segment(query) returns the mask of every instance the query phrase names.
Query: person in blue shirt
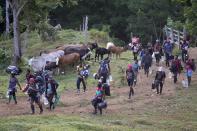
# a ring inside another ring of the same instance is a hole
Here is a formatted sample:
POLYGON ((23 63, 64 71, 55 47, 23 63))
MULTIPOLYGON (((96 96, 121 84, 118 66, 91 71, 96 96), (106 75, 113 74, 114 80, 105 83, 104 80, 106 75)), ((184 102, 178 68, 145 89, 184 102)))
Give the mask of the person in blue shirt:
POLYGON ((166 41, 165 40, 164 46, 163 46, 166 59, 166 66, 168 66, 168 68, 170 64, 169 63, 171 55, 172 57, 173 46, 169 39, 166 41))
POLYGON ((136 85, 137 81, 137 76, 139 71, 139 67, 138 60, 136 60, 132 66, 132 68, 134 72, 134 87, 136 85))

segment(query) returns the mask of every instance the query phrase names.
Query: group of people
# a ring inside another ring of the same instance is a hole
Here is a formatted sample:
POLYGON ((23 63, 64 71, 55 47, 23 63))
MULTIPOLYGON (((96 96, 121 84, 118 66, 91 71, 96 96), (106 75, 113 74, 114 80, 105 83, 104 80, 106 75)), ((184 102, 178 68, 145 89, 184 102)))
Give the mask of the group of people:
POLYGON ((138 43, 132 43, 133 47, 130 49, 133 51, 134 59, 135 62, 132 64, 128 64, 126 72, 126 76, 128 84, 130 88, 129 95, 129 100, 131 97, 131 95, 134 95, 134 91, 133 86, 137 85, 136 84, 136 80, 139 68, 140 69, 144 69, 144 73, 148 78, 149 72, 149 68, 152 66, 153 60, 155 57, 156 65, 158 68, 154 79, 152 85, 152 89, 156 88, 157 92, 157 94, 161 94, 162 92, 163 85, 166 77, 166 73, 160 62, 161 58, 165 56, 165 64, 167 68, 169 68, 170 71, 173 75, 174 83, 177 83, 178 79, 178 75, 184 70, 185 72, 185 81, 187 81, 188 85, 188 87, 191 83, 191 78, 193 73, 196 69, 195 63, 194 59, 191 59, 188 54, 189 42, 185 40, 180 45, 181 54, 182 62, 179 56, 173 56, 173 50, 175 46, 173 42, 172 42, 170 38, 169 38, 165 40, 163 44, 161 44, 159 40, 156 40, 156 43, 153 45, 149 43, 145 48, 138 48, 137 52, 134 47, 140 47, 138 43), (138 54, 139 56, 139 63, 138 60, 138 54))
MULTIPOLYGON (((153 58, 155 58, 158 69, 156 72, 155 77, 152 84, 152 89, 156 89, 157 94, 162 94, 163 87, 166 76, 166 73, 160 63, 162 56, 165 55, 166 67, 169 68, 173 75, 173 80, 176 84, 178 80, 178 77, 184 68, 185 69, 186 77, 188 81, 188 85, 192 84, 191 83, 192 72, 196 70, 194 59, 190 59, 188 52, 189 45, 187 41, 184 41, 181 45, 182 60, 177 56, 173 56, 172 52, 175 45, 169 39, 165 40, 163 46, 158 39, 154 45, 148 44, 146 48, 142 48, 140 44, 136 43, 132 43, 133 48, 132 46, 131 50, 133 51, 134 59, 134 63, 127 65, 125 76, 127 80, 129 88, 130 86, 129 93, 129 100, 134 94, 134 87, 137 83, 139 71, 140 69, 144 69, 144 74, 148 77, 150 73, 150 68, 153 63, 153 58)), ((27 92, 29 97, 30 105, 33 115, 35 112, 34 102, 38 105, 40 109, 40 114, 44 111, 41 102, 41 96, 45 96, 48 101, 50 110, 54 109, 58 98, 57 92, 58 84, 54 79, 54 78, 44 71, 37 72, 33 75, 28 68, 26 75, 26 86, 22 89, 19 83, 15 72, 10 72, 11 75, 9 83, 8 91, 9 99, 8 104, 10 103, 12 96, 17 105, 16 92, 16 85, 18 85, 23 92, 27 92)), ((97 114, 98 109, 102 115, 102 109, 107 108, 106 96, 110 96, 110 85, 109 80, 111 76, 110 61, 109 56, 100 62, 100 65, 97 73, 92 76, 98 81, 96 88, 96 92, 94 97, 91 102, 94 108, 94 114, 97 114)), ((82 63, 77 67, 77 82, 76 80, 77 91, 78 95, 80 92, 80 88, 81 82, 83 85, 83 91, 86 93, 87 79, 90 74, 90 66, 82 63)))
POLYGON ((47 100, 49 104, 49 107, 47 107, 51 110, 55 108, 55 98, 57 101, 58 97, 57 92, 58 84, 48 73, 43 71, 37 72, 34 74, 33 75, 29 69, 27 69, 26 78, 26 84, 25 88, 22 89, 21 85, 19 83, 17 78, 16 77, 16 73, 12 71, 10 73, 11 75, 8 88, 8 92, 9 100, 7 104, 10 104, 12 97, 17 105, 16 94, 17 90, 16 85, 18 85, 22 91, 23 92, 27 92, 27 93, 29 97, 28 101, 30 102, 30 105, 32 113, 33 115, 35 112, 35 108, 34 103, 36 103, 40 109, 40 114, 43 113, 43 108, 41 102, 41 96, 44 95, 44 96, 47 100))

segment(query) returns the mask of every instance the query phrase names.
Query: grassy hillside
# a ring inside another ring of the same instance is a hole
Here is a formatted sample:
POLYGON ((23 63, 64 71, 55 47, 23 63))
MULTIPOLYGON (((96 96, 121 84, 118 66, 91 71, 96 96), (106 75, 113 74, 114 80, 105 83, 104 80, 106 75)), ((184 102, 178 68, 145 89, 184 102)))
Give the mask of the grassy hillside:
MULTIPOLYGON (((114 94, 108 99, 116 101, 120 106, 124 106, 125 103, 129 106, 120 108, 120 109, 124 108, 122 112, 112 112, 106 113, 102 116, 95 116, 89 113, 90 112, 88 109, 87 113, 73 114, 56 113, 59 107, 64 109, 62 110, 66 110, 70 107, 60 107, 65 105, 59 105, 55 111, 48 114, 38 115, 26 115, 22 114, 19 116, 4 116, 0 118, 0 131, 24 131, 28 130, 35 131, 66 131, 64 130, 73 131, 82 130, 99 131, 101 130, 106 131, 122 131, 133 130, 137 131, 146 130, 152 131, 165 130, 174 130, 193 131, 197 130, 197 88, 196 76, 191 88, 187 89, 177 88, 176 93, 168 97, 164 95, 160 97, 161 101, 159 102, 145 103, 140 109, 136 108, 134 102, 141 102, 140 100, 136 99, 129 101, 127 99, 122 103, 118 101, 120 99, 116 99, 120 94, 114 94)), ((34 32, 30 34, 28 47, 24 55, 24 62, 21 68, 25 69, 25 59, 28 59, 28 57, 38 54, 40 50, 47 49, 51 49, 59 45, 73 43, 79 43, 83 42, 83 36, 81 33, 70 30, 66 30, 58 33, 59 39, 55 42, 42 42, 39 37, 37 33, 34 32)), ((121 83, 120 79, 125 75, 121 70, 121 68, 125 69, 127 64, 131 62, 132 55, 129 51, 122 54, 121 58, 117 60, 114 58, 111 60, 112 74, 114 81, 112 85, 114 89, 119 89, 121 90, 125 88, 121 83)), ((60 85, 58 89, 58 93, 66 93, 62 91, 67 91, 67 89, 76 89, 76 74, 75 69, 71 68, 67 68, 66 75, 55 76, 60 85)), ((0 76, 0 97, 5 98, 8 82, 9 75, 2 70, 0 76)), ((88 90, 94 88, 97 82, 92 78, 92 74, 97 71, 99 63, 92 61, 88 62, 91 66, 91 75, 88 81, 88 90)), ((11 50, 11 40, 0 42, 0 46, 11 50)), ((24 71, 19 77, 21 83, 24 84, 24 71)), ((18 91, 17 96, 23 96, 24 94, 18 91)), ((5 99, 0 99, 0 103, 5 102, 5 99)), ((149 84, 142 88, 150 88, 149 84)), ((27 106, 20 109, 29 108, 29 105, 24 105, 27 106)), ((128 94, 121 94, 124 98, 128 94)), ((9 108, 5 104, 7 111, 9 108)), ((94 41, 92 38, 88 41, 94 41)), ((90 104, 89 101, 84 104, 90 104)), ((0 104, 0 111, 2 109, 0 104)))
POLYGON ((41 130, 50 131, 62 131, 66 130, 73 131, 81 130, 88 131, 86 130, 97 131, 104 131, 108 130, 121 131, 133 130, 138 131, 144 130, 149 131, 154 131, 152 130, 159 131, 170 130, 177 131, 181 130, 186 131, 193 131, 197 130, 197 116, 196 118, 197 110, 197 94, 196 87, 197 83, 195 82, 194 86, 187 90, 179 89, 175 96, 161 100, 161 104, 150 104, 144 107, 140 110, 135 112, 135 114, 128 114, 130 115, 124 113, 111 115, 107 114, 103 115, 104 116, 84 115, 82 114, 77 116, 75 115, 50 115, 32 116, 30 115, 22 116, 6 117, 0 118, 0 130, 4 131, 9 130, 21 131, 26 130, 37 131, 41 130))

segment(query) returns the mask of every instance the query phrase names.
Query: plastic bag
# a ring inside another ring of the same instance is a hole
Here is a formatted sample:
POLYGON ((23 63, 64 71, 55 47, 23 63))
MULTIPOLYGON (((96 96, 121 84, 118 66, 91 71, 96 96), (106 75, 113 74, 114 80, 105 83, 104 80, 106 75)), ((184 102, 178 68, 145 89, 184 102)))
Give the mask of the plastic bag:
POLYGON ((184 88, 188 88, 188 80, 187 79, 183 80, 185 79, 182 80, 182 85, 184 88))
POLYGON ((109 81, 112 82, 113 80, 112 75, 109 75, 109 81))
POLYGON ((168 78, 171 79, 172 79, 173 74, 170 72, 168 74, 168 78))
POLYGON ((42 98, 42 102, 45 104, 43 105, 48 105, 49 103, 47 99, 43 93, 42 98))

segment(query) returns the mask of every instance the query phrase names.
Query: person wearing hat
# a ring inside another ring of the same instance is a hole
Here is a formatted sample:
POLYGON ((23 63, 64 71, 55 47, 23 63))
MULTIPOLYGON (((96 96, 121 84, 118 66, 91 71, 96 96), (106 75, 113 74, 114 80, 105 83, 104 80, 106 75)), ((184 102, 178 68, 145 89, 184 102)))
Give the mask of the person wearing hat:
POLYGON ((126 72, 126 77, 128 84, 129 88, 130 86, 129 96, 129 100, 131 97, 131 93, 133 97, 134 94, 133 83, 134 83, 135 75, 134 70, 133 72, 132 65, 130 64, 128 64, 126 72))
POLYGON ((57 98, 57 91, 56 91, 59 85, 58 84, 52 77, 49 77, 47 83, 45 94, 47 99, 49 102, 49 109, 51 110, 53 106, 53 110, 55 107, 55 103, 54 105, 53 99, 54 97, 57 98))
POLYGON ((35 110, 34 103, 35 103, 39 106, 40 110, 40 114, 44 113, 43 112, 42 103, 41 105, 40 99, 40 95, 38 87, 37 88, 35 80, 34 78, 30 78, 29 83, 25 88, 24 90, 23 88, 23 92, 26 92, 27 90, 30 99, 30 103, 32 112, 32 114, 35 114, 35 110))
POLYGON ((159 67, 157 72, 156 73, 155 80, 154 81, 155 87, 157 91, 157 94, 162 94, 162 90, 163 86, 166 76, 165 71, 163 71, 163 67, 161 67, 163 66, 159 67))
POLYGON ((7 104, 10 104, 12 98, 12 96, 15 102, 15 104, 17 104, 16 95, 17 90, 16 85, 18 85, 21 91, 21 89, 22 89, 18 81, 18 79, 17 79, 14 71, 12 71, 11 74, 9 82, 8 90, 9 100, 7 104))

